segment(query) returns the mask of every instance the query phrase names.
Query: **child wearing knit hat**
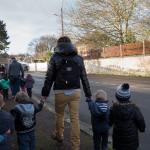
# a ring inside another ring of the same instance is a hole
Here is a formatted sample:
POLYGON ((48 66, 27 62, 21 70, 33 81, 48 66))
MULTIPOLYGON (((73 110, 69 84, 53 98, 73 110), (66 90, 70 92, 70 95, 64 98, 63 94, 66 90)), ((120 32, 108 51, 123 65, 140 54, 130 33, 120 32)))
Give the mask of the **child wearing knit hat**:
POLYGON ((110 126, 113 126, 113 149, 118 150, 137 150, 139 145, 138 131, 143 132, 145 131, 145 123, 144 118, 140 110, 136 105, 132 103, 130 99, 131 95, 130 87, 128 83, 123 83, 122 85, 118 86, 115 95, 118 102, 114 103, 110 110, 109 121, 110 126))
POLYGON ((93 134, 94 150, 107 150, 108 140, 109 121, 108 122, 109 114, 109 109, 108 104, 107 93, 103 90, 98 90, 95 94, 95 101, 89 100, 88 101, 89 109, 91 113, 91 122, 92 126, 93 134))

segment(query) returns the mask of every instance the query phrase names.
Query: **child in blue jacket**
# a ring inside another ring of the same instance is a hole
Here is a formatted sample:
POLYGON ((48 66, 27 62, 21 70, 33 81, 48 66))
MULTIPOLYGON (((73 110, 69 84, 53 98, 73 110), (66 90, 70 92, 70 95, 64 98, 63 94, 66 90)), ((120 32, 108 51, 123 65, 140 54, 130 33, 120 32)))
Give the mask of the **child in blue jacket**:
POLYGON ((11 144, 11 135, 14 130, 14 120, 10 113, 7 112, 3 110, 3 108, 5 104, 4 100, 2 95, 0 93, 0 150, 10 150, 12 149, 11 144))
POLYGON ((36 114, 42 110, 44 103, 45 102, 41 100, 37 107, 31 102, 29 97, 28 96, 25 92, 20 92, 18 93, 17 94, 15 100, 17 103, 13 109, 12 108, 11 113, 14 117, 15 121, 15 129, 17 133, 17 137, 18 141, 19 150, 35 150, 35 134, 36 118, 36 114))
POLYGON ((109 119, 108 121, 109 115, 109 110, 107 96, 106 92, 103 90, 98 90, 95 95, 95 101, 89 100, 87 101, 89 106, 89 109, 91 113, 91 122, 92 126, 93 134, 94 150, 100 150, 100 147, 102 150, 106 150, 108 146, 108 139, 109 123, 109 119))

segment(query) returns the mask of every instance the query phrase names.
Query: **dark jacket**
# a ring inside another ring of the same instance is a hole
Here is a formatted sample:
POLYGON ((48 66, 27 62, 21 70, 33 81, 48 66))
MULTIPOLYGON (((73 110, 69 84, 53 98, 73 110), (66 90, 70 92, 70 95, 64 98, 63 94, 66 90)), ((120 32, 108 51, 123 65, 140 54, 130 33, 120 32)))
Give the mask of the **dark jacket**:
POLYGON ((19 133, 26 133, 34 130, 34 128, 36 124, 36 113, 37 113, 42 110, 43 106, 43 103, 38 104, 37 108, 32 102, 22 102, 24 103, 19 103, 11 110, 11 114, 14 116, 15 120, 15 128, 18 134, 19 133))
POLYGON ((26 88, 33 88, 34 82, 35 82, 33 78, 30 76, 31 77, 27 77, 25 80, 26 84, 25 83, 26 88))
POLYGON ((110 125, 113 125, 113 148, 121 150, 135 150, 137 149, 139 144, 138 131, 143 132, 145 131, 145 122, 143 116, 140 111, 138 107, 134 104, 129 102, 127 103, 114 103, 110 110, 110 125))
POLYGON ((42 96, 48 96, 50 92, 50 90, 54 82, 54 87, 53 85, 54 90, 58 90, 73 89, 79 89, 80 87, 80 79, 81 79, 83 87, 86 97, 91 97, 91 93, 89 83, 87 77, 85 68, 84 64, 83 59, 81 56, 77 55, 77 51, 75 47, 70 43, 62 43, 56 46, 58 47, 55 48, 55 52, 51 59, 50 60, 47 73, 46 76, 44 86, 42 90, 42 96), (80 73, 79 82, 77 82, 69 88, 65 86, 58 81, 61 79, 57 78, 57 77, 60 68, 62 64, 62 60, 65 58, 69 58, 73 60, 73 61, 77 63, 80 68, 80 73))
POLYGON ((9 144, 11 140, 9 133, 6 137, 5 133, 6 135, 6 133, 10 128, 11 132, 14 130, 14 120, 10 113, 6 112, 2 110, 0 110, 0 133, 1 135, 5 135, 4 137, 4 139, 0 144, 0 150, 10 150, 11 148, 10 144, 9 144))
POLYGON ((97 100, 95 101, 90 101, 88 102, 90 113, 91 111, 91 120, 93 132, 99 133, 103 132, 107 132, 109 129, 109 120, 108 122, 109 116, 109 109, 107 101, 97 100))
POLYGON ((17 78, 21 76, 22 77, 24 77, 24 72, 23 68, 21 64, 15 60, 13 60, 13 61, 9 66, 8 72, 9 78, 14 77, 12 78, 17 78))

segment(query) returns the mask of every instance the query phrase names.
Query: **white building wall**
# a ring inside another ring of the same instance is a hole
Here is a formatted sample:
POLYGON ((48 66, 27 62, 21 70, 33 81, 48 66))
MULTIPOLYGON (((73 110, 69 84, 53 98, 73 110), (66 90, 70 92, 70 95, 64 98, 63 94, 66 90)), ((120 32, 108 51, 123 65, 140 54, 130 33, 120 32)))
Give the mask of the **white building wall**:
POLYGON ((129 74, 146 75, 150 75, 150 56, 135 56, 137 57, 132 57, 114 58, 109 58, 93 60, 85 60, 85 65, 88 73, 102 73, 119 74, 123 74, 125 72, 129 74))
MULTIPOLYGON (((123 75, 128 74, 138 75, 145 76, 150 76, 150 56, 134 56, 136 57, 132 57, 114 58, 97 59, 93 60, 86 60, 84 61, 87 72, 87 73, 98 74, 102 73, 111 74, 119 74, 123 75)), ((45 63, 33 63, 29 64, 30 70, 31 71, 47 71, 47 66, 48 66, 47 62, 43 62, 45 63)))
POLYGON ((29 71, 43 71, 43 72, 47 71, 48 63, 46 62, 42 63, 30 63, 29 66, 29 71))

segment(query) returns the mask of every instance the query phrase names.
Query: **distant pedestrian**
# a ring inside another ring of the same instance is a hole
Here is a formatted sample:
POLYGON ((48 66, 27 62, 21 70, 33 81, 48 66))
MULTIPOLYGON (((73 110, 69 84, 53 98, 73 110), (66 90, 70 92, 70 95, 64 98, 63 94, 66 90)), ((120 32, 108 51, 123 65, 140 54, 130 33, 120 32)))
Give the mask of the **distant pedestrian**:
POLYGON ((4 99, 4 100, 8 100, 8 93, 10 86, 10 82, 7 76, 8 75, 4 75, 3 79, 0 80, 0 86, 1 86, 4 99))
POLYGON ((3 110, 3 108, 5 104, 4 99, 3 101, 3 97, 0 93, 0 150, 9 150, 13 149, 11 147, 11 134, 13 133, 14 129, 14 122, 13 118, 10 113, 7 112, 3 110))
POLYGON ((107 150, 108 146, 108 141, 109 123, 109 108, 108 104, 107 93, 103 90, 98 90, 95 94, 95 101, 89 100, 87 101, 89 106, 89 109, 91 113, 91 119, 93 134, 94 150, 107 150))
POLYGON ((42 96, 45 100, 47 98, 50 92, 52 85, 54 84, 53 89, 54 87, 55 99, 56 123, 55 131, 52 137, 53 139, 59 142, 63 142, 64 134, 64 111, 66 106, 68 105, 70 111, 71 127, 71 137, 70 135, 71 150, 79 150, 80 148, 80 136, 79 115, 79 107, 81 94, 80 85, 80 81, 81 79, 86 98, 89 99, 91 98, 91 92, 84 65, 83 58, 77 54, 77 50, 76 48, 72 43, 69 37, 65 36, 58 38, 56 49, 55 47, 55 52, 51 58, 49 64, 49 65, 46 76, 44 85, 42 89, 42 96))
POLYGON ((9 66, 8 70, 8 74, 10 81, 10 85, 12 93, 13 98, 16 94, 16 93, 20 91, 20 79, 23 78, 24 78, 24 71, 22 65, 18 62, 17 61, 15 57, 13 57, 12 60, 11 64, 9 66))
POLYGON ((113 148, 116 150, 137 150, 139 145, 139 142, 138 131, 143 132, 145 131, 145 123, 144 118, 138 107, 133 103, 132 103, 130 99, 131 95, 130 88, 128 83, 124 83, 117 88, 116 93, 116 99, 119 101, 114 103, 110 110, 110 117, 109 117, 111 127, 113 124, 113 148))
POLYGON ((25 80, 25 86, 29 97, 31 98, 32 96, 32 89, 35 82, 31 74, 27 74, 27 76, 25 80))
POLYGON ((35 150, 35 133, 36 117, 36 113, 37 113, 42 110, 44 102, 42 100, 36 107, 31 101, 30 103, 30 98, 28 96, 25 92, 20 92, 16 94, 15 100, 17 103, 13 109, 11 110, 11 114, 14 116, 15 120, 15 130, 16 128, 18 142, 19 150, 35 150))

